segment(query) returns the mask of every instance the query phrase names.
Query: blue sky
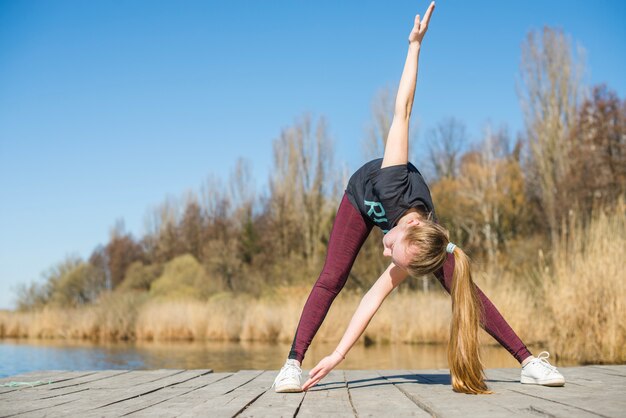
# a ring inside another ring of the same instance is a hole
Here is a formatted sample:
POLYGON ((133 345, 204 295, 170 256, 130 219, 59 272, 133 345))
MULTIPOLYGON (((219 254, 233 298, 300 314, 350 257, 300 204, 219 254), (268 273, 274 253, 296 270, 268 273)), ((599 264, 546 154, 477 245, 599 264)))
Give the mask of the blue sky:
MULTIPOLYGON (((197 190, 209 175, 227 178, 239 156, 250 160, 259 191, 264 188, 271 165, 272 143, 282 129, 307 112, 327 118, 338 161, 353 169, 362 163, 361 142, 366 132, 372 99, 380 88, 398 83, 406 52, 406 40, 415 14, 425 12, 428 1, 272 1, 38 1, 0 0, 0 308, 13 308, 14 285, 38 279, 42 272, 72 253, 86 258, 97 245, 106 242, 116 219, 124 218, 127 230, 140 237, 146 213, 169 196, 180 197, 187 190, 197 190)), ((448 115, 465 121, 471 138, 478 138, 485 122, 506 123, 513 138, 524 124, 514 86, 519 73, 520 47, 528 31, 547 25, 560 27, 587 50, 587 85, 605 82, 623 98, 626 91, 626 1, 483 1, 439 0, 422 49, 413 118, 418 121, 417 138, 448 115)))

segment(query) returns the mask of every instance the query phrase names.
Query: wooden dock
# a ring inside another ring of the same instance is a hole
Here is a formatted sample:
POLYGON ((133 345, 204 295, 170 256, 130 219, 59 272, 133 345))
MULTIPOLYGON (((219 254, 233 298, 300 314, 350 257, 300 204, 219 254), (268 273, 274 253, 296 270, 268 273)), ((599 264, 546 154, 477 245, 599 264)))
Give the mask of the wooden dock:
POLYGON ((587 366, 560 369, 566 378, 566 387, 553 388, 519 384, 519 369, 491 369, 487 371, 488 383, 495 394, 478 396, 458 394, 451 390, 448 370, 335 370, 307 393, 277 394, 270 388, 278 371, 244 370, 238 372, 214 373, 209 370, 177 370, 167 369, 144 371, 115 370, 95 371, 41 371, 0 379, 0 417, 51 417, 64 416, 89 417, 134 416, 157 417, 192 416, 225 417, 359 417, 363 416, 398 417, 499 417, 522 416, 568 417, 626 417, 626 366, 587 366))

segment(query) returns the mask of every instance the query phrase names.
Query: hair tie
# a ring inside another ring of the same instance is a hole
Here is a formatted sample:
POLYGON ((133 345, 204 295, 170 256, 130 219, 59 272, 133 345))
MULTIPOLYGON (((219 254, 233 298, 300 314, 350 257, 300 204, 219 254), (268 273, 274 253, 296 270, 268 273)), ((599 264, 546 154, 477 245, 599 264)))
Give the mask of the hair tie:
POLYGON ((453 252, 456 247, 456 245, 454 243, 450 242, 447 244, 446 251, 446 252, 450 253, 454 253, 453 252))

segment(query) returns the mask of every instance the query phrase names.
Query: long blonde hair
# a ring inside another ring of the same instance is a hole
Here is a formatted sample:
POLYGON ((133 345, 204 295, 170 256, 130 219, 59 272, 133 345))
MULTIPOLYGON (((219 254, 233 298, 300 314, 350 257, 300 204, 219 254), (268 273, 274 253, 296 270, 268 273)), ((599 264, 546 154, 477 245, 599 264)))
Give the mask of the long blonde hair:
MULTIPOLYGON (((453 251, 455 264, 451 291, 452 303, 452 315, 448 348, 448 360, 452 381, 453 391, 471 394, 490 394, 484 379, 484 373, 480 355, 478 332, 482 317, 483 308, 474 283, 472 279, 469 258, 459 247, 455 247, 453 251)), ((442 267, 448 256, 446 249, 449 242, 449 233, 445 228, 429 219, 425 219, 421 216, 421 223, 407 231, 406 239, 408 244, 417 248, 416 254, 412 259, 407 268, 411 276, 420 276, 432 273, 442 267)))

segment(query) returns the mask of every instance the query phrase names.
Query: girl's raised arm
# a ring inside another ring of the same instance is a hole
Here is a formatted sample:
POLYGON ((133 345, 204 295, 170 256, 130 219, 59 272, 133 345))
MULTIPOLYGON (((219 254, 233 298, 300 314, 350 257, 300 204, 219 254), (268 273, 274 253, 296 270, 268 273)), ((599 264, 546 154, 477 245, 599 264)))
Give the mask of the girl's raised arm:
POLYGON ((429 6, 424 16, 424 18, 420 23, 420 15, 416 15, 414 26, 409 36, 409 47, 396 98, 394 115, 386 143, 382 167, 404 164, 408 163, 408 139, 409 123, 414 97, 417 75, 419 54, 423 38, 427 30, 430 19, 435 7, 434 0, 429 6))

